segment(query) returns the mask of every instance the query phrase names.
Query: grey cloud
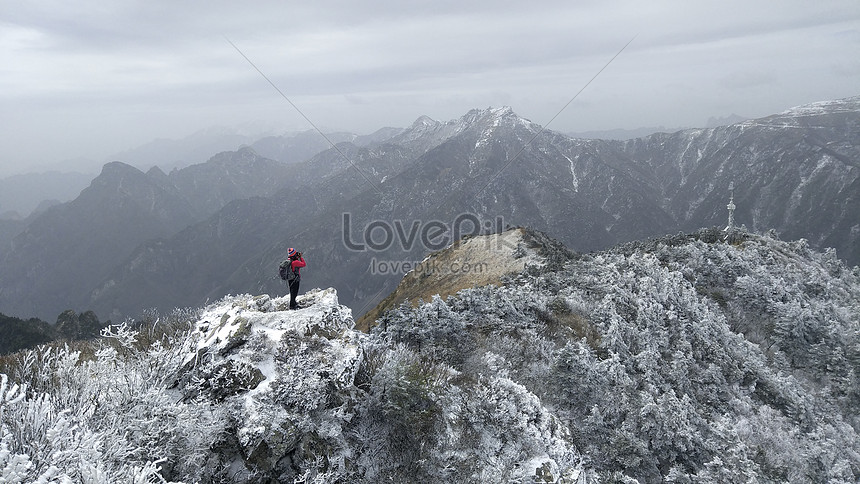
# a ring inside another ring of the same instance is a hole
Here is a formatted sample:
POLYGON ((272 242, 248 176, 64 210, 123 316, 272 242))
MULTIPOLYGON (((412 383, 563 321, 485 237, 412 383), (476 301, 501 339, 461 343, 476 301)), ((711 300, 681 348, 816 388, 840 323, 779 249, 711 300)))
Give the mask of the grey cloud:
POLYGON ((731 89, 757 87, 776 84, 777 78, 773 72, 765 71, 737 71, 721 79, 720 84, 725 87, 731 89))
POLYGON ((457 117, 472 108, 504 103, 537 122, 549 120, 634 34, 637 40, 554 122, 553 129, 577 131, 659 125, 674 126, 703 124, 708 118, 741 111, 745 116, 764 115, 806 102, 858 94, 857 49, 860 13, 855 1, 722 2, 718 4, 683 3, 664 1, 581 2, 445 1, 428 3, 394 1, 333 3, 268 1, 243 4, 232 2, 48 2, 18 2, 0 12, 0 123, 14 123, 14 136, 0 137, 1 163, 19 164, 105 152, 108 144, 128 143, 113 152, 159 137, 182 137, 209 124, 229 125, 264 118, 303 127, 278 94, 224 41, 227 36, 318 124, 364 132, 383 126, 406 125, 423 113, 442 120, 457 117), (768 96, 748 97, 762 86, 772 86, 768 96), (68 128, 84 118, 86 129, 68 128))

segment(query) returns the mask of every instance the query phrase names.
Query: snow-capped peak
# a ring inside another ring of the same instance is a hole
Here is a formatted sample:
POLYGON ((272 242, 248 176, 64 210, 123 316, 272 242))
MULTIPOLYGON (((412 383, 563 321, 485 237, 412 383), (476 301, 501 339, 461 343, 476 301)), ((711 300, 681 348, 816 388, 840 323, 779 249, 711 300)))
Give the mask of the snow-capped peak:
POLYGON ((517 115, 510 106, 503 106, 501 107, 489 107, 485 109, 472 109, 458 120, 452 122, 457 123, 465 127, 477 125, 492 125, 497 126, 503 123, 526 125, 532 125, 530 121, 517 115))
POLYGON ((426 115, 422 115, 413 122, 411 128, 414 129, 425 127, 437 126, 440 122, 433 119, 426 115))

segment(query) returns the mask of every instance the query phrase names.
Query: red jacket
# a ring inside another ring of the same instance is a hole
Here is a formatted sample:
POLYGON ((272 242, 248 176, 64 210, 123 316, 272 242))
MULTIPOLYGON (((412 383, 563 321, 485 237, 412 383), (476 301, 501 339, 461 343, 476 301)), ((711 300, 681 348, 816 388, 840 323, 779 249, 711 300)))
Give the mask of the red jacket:
POLYGON ((300 273, 300 268, 304 267, 307 265, 303 258, 304 257, 291 261, 291 270, 295 271, 296 273, 300 273))

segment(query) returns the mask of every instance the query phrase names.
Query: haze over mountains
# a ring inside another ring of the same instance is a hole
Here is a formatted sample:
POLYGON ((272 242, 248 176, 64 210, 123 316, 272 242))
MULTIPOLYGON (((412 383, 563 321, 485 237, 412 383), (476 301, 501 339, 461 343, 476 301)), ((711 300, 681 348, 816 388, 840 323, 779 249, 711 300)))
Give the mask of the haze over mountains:
POLYGON ((93 177, 91 174, 76 172, 64 172, 54 171, 45 173, 16 175, 0 179, 0 220, 19 220, 28 216, 32 213, 42 211, 53 204, 72 200, 89 184, 93 177))
POLYGON ((336 150, 320 137, 299 147, 299 137, 269 137, 237 151, 219 153, 206 162, 166 172, 154 168, 145 173, 123 162, 109 163, 76 200, 51 208, 23 223, 0 226, 0 313, 51 320, 64 309, 93 310, 103 319, 130 316, 144 309, 195 306, 227 294, 284 291, 272 277, 290 245, 304 251, 310 265, 304 275, 303 288, 336 286, 341 301, 360 315, 392 290, 404 272, 379 273, 380 261, 418 261, 463 233, 523 225, 544 231, 578 251, 589 251, 640 238, 726 223, 729 186, 734 183, 735 221, 755 231, 775 230, 785 239, 807 238, 816 247, 833 247, 850 265, 860 263, 860 179, 860 97, 802 106, 765 118, 717 127, 656 134, 630 140, 575 139, 520 118, 509 107, 474 110, 457 119, 442 123, 423 116, 407 129, 384 129, 370 136, 332 135, 336 150))
MULTIPOLYGON (((273 134, 271 129, 213 127, 199 131, 180 139, 157 139, 134 148, 117 153, 106 158, 111 161, 120 160, 145 172, 156 166, 165 173, 208 161, 214 154, 249 146, 262 156, 288 164, 307 160, 316 154, 331 147, 329 141, 336 142, 349 141, 357 145, 364 145, 385 139, 402 130, 401 128, 384 128, 368 135, 358 135, 346 132, 327 132, 325 137, 313 130, 287 132, 283 134, 273 134)), ((86 188, 103 165, 96 161, 87 159, 67 160, 48 171, 13 175, 0 179, 0 220, 21 220, 52 205, 73 200, 86 188)))

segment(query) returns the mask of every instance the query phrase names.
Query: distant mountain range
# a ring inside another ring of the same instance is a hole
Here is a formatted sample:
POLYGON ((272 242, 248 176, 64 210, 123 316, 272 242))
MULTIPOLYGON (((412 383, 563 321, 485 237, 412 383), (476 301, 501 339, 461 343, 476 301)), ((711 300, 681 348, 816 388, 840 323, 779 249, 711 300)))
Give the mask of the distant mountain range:
MULTIPOLYGON (((579 132, 568 132, 566 134, 574 138, 599 139, 612 140, 628 140, 645 137, 657 133, 671 133, 683 130, 687 128, 669 128, 662 126, 657 127, 642 127, 634 129, 621 129, 599 130, 579 132)), ((748 119, 736 114, 732 114, 724 117, 710 117, 704 127, 706 128, 714 128, 742 122, 748 119)))
POLYGON ((0 220, 16 220, 26 218, 34 212, 42 211, 53 203, 60 203, 72 200, 87 186, 94 176, 86 173, 52 171, 50 172, 16 175, 0 179, 0 220))
POLYGON ((303 275, 303 288, 336 286, 342 302, 361 315, 390 292, 403 275, 402 262, 420 262, 426 254, 469 232, 494 232, 511 224, 544 231, 578 251, 589 251, 640 238, 726 224, 730 184, 734 184, 735 220, 755 231, 775 230, 785 238, 807 238, 816 247, 835 247, 839 256, 852 264, 860 263, 860 178, 860 97, 801 106, 769 117, 718 127, 657 134, 625 141, 579 139, 549 130, 518 116, 509 108, 473 110, 458 119, 442 122, 422 116, 407 129, 386 129, 366 138, 333 136, 338 148, 321 151, 307 161, 285 161, 285 153, 301 150, 276 137, 167 174, 156 168, 145 173, 121 163, 111 163, 77 199, 47 210, 18 231, 0 255, 0 313, 51 319, 64 309, 93 310, 101 317, 115 320, 151 307, 196 306, 227 294, 285 291, 272 277, 290 245, 304 251, 309 264, 303 275))
MULTIPOLYGON (((344 132, 329 132, 324 136, 313 130, 281 134, 255 135, 235 129, 213 127, 180 139, 157 139, 139 146, 110 156, 111 161, 120 160, 145 172, 156 166, 161 171, 170 172, 206 162, 216 153, 231 151, 250 146, 261 156, 285 163, 302 162, 331 147, 330 142, 348 141, 358 145, 365 145, 388 138, 403 130, 402 128, 383 128, 369 135, 360 135, 344 132)), ((88 186, 94 177, 92 173, 55 170, 15 175, 0 179, 0 220, 22 220, 53 205, 73 200, 88 186)), ((79 162, 72 165, 93 165, 95 161, 79 162)))
POLYGON ((599 130, 579 132, 570 132, 564 133, 573 138, 597 139, 610 140, 628 140, 648 136, 657 133, 668 133, 682 130, 685 128, 668 128, 662 126, 658 127, 645 127, 634 129, 621 129, 599 130))

